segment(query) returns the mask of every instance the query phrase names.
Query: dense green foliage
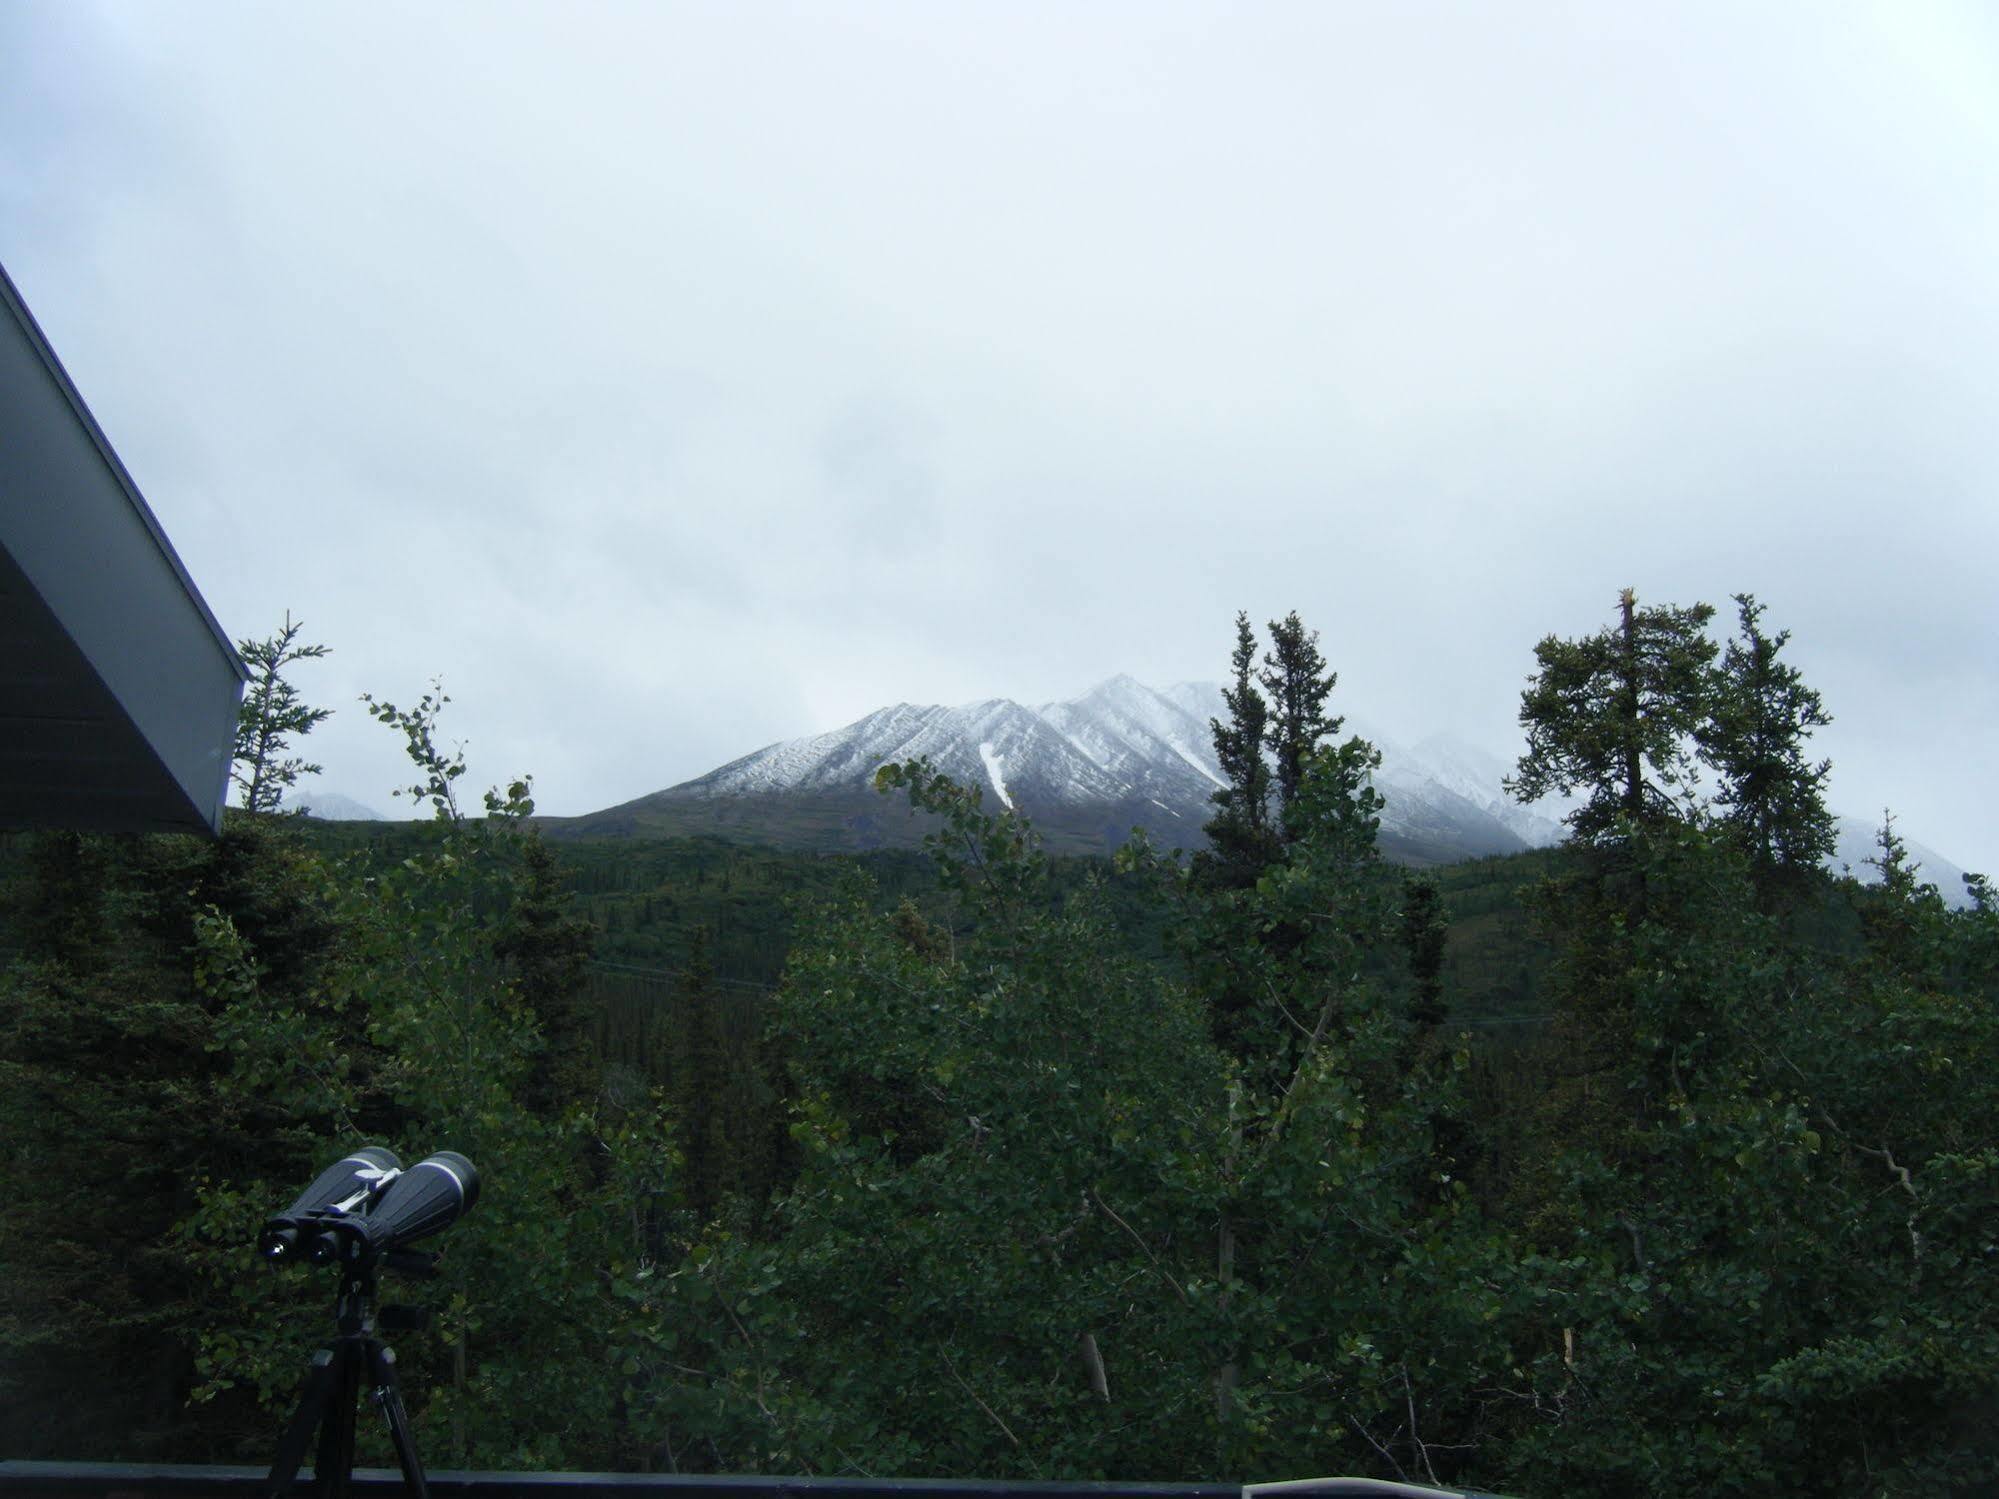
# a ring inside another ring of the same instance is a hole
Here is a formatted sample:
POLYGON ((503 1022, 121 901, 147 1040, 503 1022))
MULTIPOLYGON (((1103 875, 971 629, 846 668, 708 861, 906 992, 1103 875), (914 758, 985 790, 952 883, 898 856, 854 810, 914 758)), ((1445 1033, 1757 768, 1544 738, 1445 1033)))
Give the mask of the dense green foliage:
POLYGON ((1296 615, 1274 626, 1263 675, 1241 620, 1213 855, 1186 868, 1135 842, 1115 862, 1048 859, 1030 827, 915 761, 880 776, 934 828, 927 853, 820 859, 697 840, 542 843, 523 780, 464 815, 436 725, 444 694, 370 708, 408 747, 430 823, 359 830, 233 813, 220 841, 42 836, 10 845, 0 989, 0 1409, 7 1456, 266 1459, 332 1287, 253 1259, 254 1228, 325 1160, 362 1141, 468 1152, 488 1177, 480 1208, 446 1236, 443 1275, 403 1291, 439 1310, 433 1330, 398 1338, 423 1450, 435 1465, 1246 1479, 1354 1471, 1531 1493, 1984 1492, 1999 1484, 1999 913, 1982 881, 1959 912, 1916 878, 1889 823, 1872 888, 1818 874, 1824 769, 1804 751, 1824 712, 1746 596, 1727 649, 1706 640, 1707 607, 1639 610, 1628 594, 1610 631, 1540 646, 1521 781, 1583 793, 1570 847, 1409 875, 1380 858, 1374 752, 1325 711, 1332 678, 1296 615))
POLYGON ((5 1443, 13 1456, 263 1456, 312 1342, 331 1331, 331 1288, 250 1257, 257 1226, 327 1160, 364 1139, 391 1144, 408 1162, 448 1143, 506 1185, 453 1235, 440 1277, 421 1292, 438 1313, 436 1332, 404 1349, 405 1378, 432 1393, 416 1405, 419 1440, 440 1460, 475 1466, 618 1460, 618 1380, 600 1356, 624 1326, 613 1279, 646 1248, 635 1226, 671 1186, 671 1129, 647 1096, 604 1107, 575 1039, 577 974, 588 935, 563 909, 553 867, 529 830, 526 782, 488 795, 485 820, 461 818, 449 793, 452 763, 431 749, 436 701, 425 700, 420 723, 383 708, 410 741, 437 815, 398 860, 331 859, 309 847, 295 818, 233 813, 221 839, 38 837, 16 863, 0 1039, 4 1188, 17 1210, 0 1220, 5 1443))

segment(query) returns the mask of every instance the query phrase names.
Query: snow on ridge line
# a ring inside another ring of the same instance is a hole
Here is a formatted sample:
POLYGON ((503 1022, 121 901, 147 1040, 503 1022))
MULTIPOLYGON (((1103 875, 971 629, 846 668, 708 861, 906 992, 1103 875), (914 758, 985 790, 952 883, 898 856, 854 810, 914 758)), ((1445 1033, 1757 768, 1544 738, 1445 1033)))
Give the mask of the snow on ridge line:
POLYGON ((1069 744, 1092 763, 1105 770, 1110 769, 1106 761, 1074 734, 1066 731, 1044 712, 1042 716, 1051 723, 1069 744))
POLYGON ((1228 784, 1212 770, 1193 752, 1178 739, 1174 738, 1168 740, 1169 747, 1188 764, 1217 786, 1226 789, 1228 784))
POLYGON ((1004 804, 1011 810, 1015 807, 1003 780, 1003 760, 989 741, 982 741, 978 747, 980 756, 985 765, 991 785, 1004 804))

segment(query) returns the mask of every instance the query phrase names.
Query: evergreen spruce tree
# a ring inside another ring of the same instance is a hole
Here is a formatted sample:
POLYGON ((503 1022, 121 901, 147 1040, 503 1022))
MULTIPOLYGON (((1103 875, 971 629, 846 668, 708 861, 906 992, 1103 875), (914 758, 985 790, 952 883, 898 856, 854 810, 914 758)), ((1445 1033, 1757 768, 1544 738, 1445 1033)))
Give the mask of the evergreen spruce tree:
POLYGON ((1280 841, 1270 817, 1271 770, 1264 753, 1268 735, 1269 707, 1258 688, 1255 670, 1256 642, 1246 611, 1237 614, 1237 643, 1232 658, 1232 685, 1222 692, 1231 716, 1228 723, 1211 719, 1215 751, 1226 785, 1211 798, 1218 811, 1202 829, 1210 845, 1195 861, 1194 869, 1203 882, 1223 888, 1246 888, 1279 853, 1280 841))
MULTIPOLYGON (((1640 1043, 1645 966, 1636 955, 1647 934, 1666 929, 1675 919, 1676 840, 1695 808, 1696 738, 1709 720, 1717 648, 1704 632, 1713 612, 1710 606, 1639 608, 1631 589, 1620 592, 1618 624, 1578 641, 1546 637, 1535 649, 1540 670, 1523 694, 1520 718, 1529 742, 1507 789, 1524 802, 1552 792, 1583 793, 1585 801, 1568 816, 1572 844, 1596 853, 1534 891, 1537 922, 1559 953, 1546 985, 1555 1024, 1553 1042, 1562 1059, 1539 1099, 1542 1128, 1555 1138, 1594 1138, 1616 1159, 1650 1125, 1667 1097, 1679 1093, 1673 1050, 1659 1037, 1640 1043), (1635 1044, 1651 1051, 1649 1069, 1628 1066, 1635 1044)), ((1529 1194, 1556 1190, 1551 1178, 1529 1187, 1529 1194)), ((1689 1011, 1675 1017, 1674 1028, 1697 1023, 1689 1011)))
POLYGON ((696 928, 683 973, 681 1054, 674 1091, 674 1110, 680 1125, 684 1163, 683 1193, 699 1224, 713 1218, 733 1180, 727 1113, 732 1090, 722 1004, 711 958, 711 936, 706 926, 696 928))
POLYGON ((586 990, 586 966, 595 952, 596 928, 574 913, 561 866, 537 829, 522 833, 512 906, 492 945, 516 991, 538 1022, 544 1052, 528 1081, 524 1101, 543 1113, 558 1113, 568 1105, 592 1105, 598 1094, 598 1059, 586 990))
POLYGON ((1736 595, 1741 634, 1727 644, 1717 675, 1712 714, 1699 732, 1702 754, 1720 776, 1721 825, 1744 846, 1766 890, 1774 880, 1815 869, 1835 846, 1835 822, 1822 793, 1832 762, 1807 760, 1804 746, 1813 730, 1831 723, 1818 693, 1803 684, 1800 671, 1778 659, 1791 633, 1766 634, 1759 623, 1765 608, 1747 593, 1736 595))
POLYGON ((1637 608, 1633 591, 1625 588, 1619 598, 1620 617, 1617 626, 1574 642, 1548 636, 1535 648, 1539 671, 1523 694, 1520 718, 1529 742, 1507 787, 1519 800, 1530 803, 1551 792, 1586 794, 1585 803, 1567 817, 1573 842, 1592 846, 1621 842, 1625 829, 1673 820, 1688 811, 1697 777, 1692 741, 1706 723, 1715 644, 1703 633, 1714 612, 1711 606, 1637 608))
MULTIPOLYGON (((254 1172, 298 1180, 315 1164, 300 1121, 328 1122, 311 1093, 278 1101, 241 1085, 233 1007, 212 992, 208 928, 258 932, 264 1010, 297 1018, 315 1042, 343 1005, 330 991, 339 955, 323 869, 285 828, 232 816, 220 841, 35 834, 0 911, 0 1176, 8 1211, 0 1216, 0 1449, 15 1457, 208 1461, 251 1414, 240 1401, 217 1401, 195 1421, 187 1412, 197 1340, 216 1318, 212 1297, 189 1266, 180 1229, 203 1175, 254 1172)), ((298 1053, 324 1067, 334 1052, 292 1035, 298 1053)), ((366 1068, 366 1045, 354 1045, 341 1060, 366 1068)))
MULTIPOLYGON (((1327 745, 1343 721, 1324 712, 1335 680, 1318 648, 1317 637, 1294 612, 1270 624, 1271 648, 1256 671, 1257 643, 1246 612, 1238 612, 1231 685, 1223 691, 1231 720, 1213 722, 1217 759, 1229 784, 1212 798, 1219 810, 1204 829, 1210 847, 1196 857, 1190 872, 1193 890, 1212 896, 1182 934, 1210 1004, 1216 1043, 1256 1071, 1283 1073, 1295 1062, 1295 1026, 1272 1007, 1273 974, 1327 963, 1329 935, 1369 927, 1380 859, 1376 845, 1380 799, 1370 783, 1380 755, 1361 739, 1327 745)), ((1333 989, 1346 988, 1347 957, 1329 963, 1341 971, 1333 989)))
POLYGON ((1434 1030, 1444 1019, 1442 970, 1448 927, 1436 881, 1426 876, 1416 876, 1405 883, 1401 912, 1403 940, 1414 988, 1410 1019, 1423 1031, 1434 1030))
POLYGON ((1945 923, 1946 909, 1935 886, 1919 879, 1921 865, 1910 859, 1892 813, 1884 809, 1882 825, 1876 833, 1877 855, 1864 861, 1879 873, 1879 883, 1860 892, 1860 917, 1869 967, 1874 971, 1932 984, 1940 979, 1939 935, 1945 923))
POLYGON ((1344 719, 1326 714, 1324 705, 1337 680, 1318 649, 1318 631, 1308 631, 1295 611, 1269 625, 1271 645, 1260 680, 1269 702, 1269 723, 1265 739, 1274 757, 1280 818, 1288 818, 1311 756, 1321 743, 1339 732, 1344 719))
POLYGON ((253 674, 240 708, 231 779, 241 792, 244 809, 256 813, 280 811, 284 797, 302 776, 319 773, 321 766, 287 754, 293 737, 303 737, 332 713, 329 709, 308 707, 283 672, 298 661, 319 658, 329 653, 327 646, 297 644, 304 622, 292 620, 288 611, 279 633, 262 641, 246 639, 238 643, 238 652, 253 674))

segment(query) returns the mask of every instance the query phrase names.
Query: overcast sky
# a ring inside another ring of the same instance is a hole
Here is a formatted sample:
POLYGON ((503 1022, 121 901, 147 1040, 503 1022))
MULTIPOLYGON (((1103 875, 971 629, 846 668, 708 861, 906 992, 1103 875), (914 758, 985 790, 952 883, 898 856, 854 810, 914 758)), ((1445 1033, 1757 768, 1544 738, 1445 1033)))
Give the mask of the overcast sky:
POLYGON ((1757 592, 1838 721, 1821 736, 1842 811, 1898 809, 1905 831, 1969 868, 1999 868, 1999 585, 1999 14, 1983 4, 1593 5, 244 5, 11 0, 0 7, 0 255, 231 636, 267 635, 289 608, 335 653, 298 679, 337 714, 312 740, 327 786, 389 811, 398 747, 353 701, 365 689, 403 703, 441 675, 478 785, 531 770, 544 811, 581 813, 667 786, 776 739, 829 729, 887 702, 1065 698, 1120 670, 1157 684, 1225 674, 1234 612, 1302 612, 1342 677, 1337 701, 1406 740, 1447 729, 1508 755, 1535 640, 1603 627, 1624 584, 1661 604, 1757 592))

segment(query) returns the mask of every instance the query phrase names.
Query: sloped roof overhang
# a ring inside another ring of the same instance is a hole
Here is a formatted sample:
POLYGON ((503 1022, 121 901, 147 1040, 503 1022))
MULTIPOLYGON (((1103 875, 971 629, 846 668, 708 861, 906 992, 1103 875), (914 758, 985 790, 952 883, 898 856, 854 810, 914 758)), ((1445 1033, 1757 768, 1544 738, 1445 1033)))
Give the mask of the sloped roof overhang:
POLYGON ((219 830, 245 670, 156 520, 5 272, 0 266, 0 828, 63 827, 82 830, 212 832, 219 830))

